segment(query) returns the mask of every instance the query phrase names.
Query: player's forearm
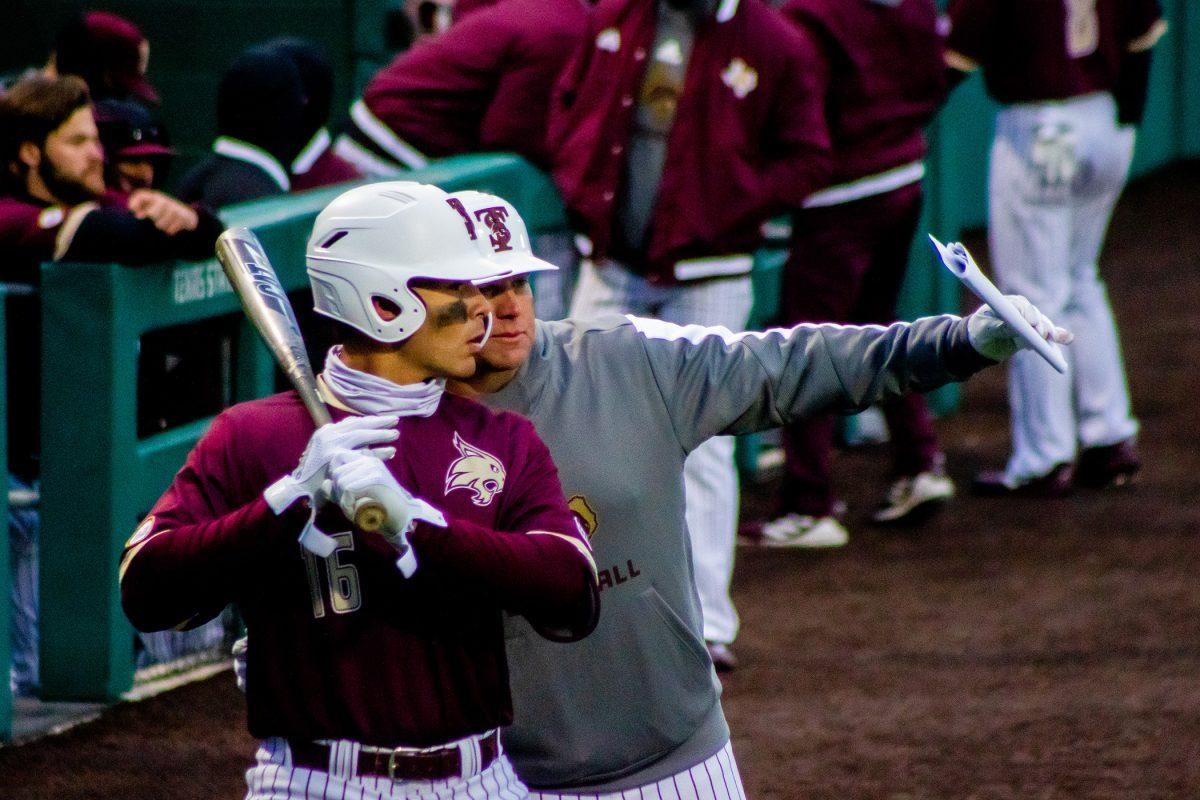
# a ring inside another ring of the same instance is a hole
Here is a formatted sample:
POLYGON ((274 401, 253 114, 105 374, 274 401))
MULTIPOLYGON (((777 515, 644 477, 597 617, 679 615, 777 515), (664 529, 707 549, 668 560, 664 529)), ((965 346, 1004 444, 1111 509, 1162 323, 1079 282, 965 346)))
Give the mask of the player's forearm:
POLYGON ((410 536, 421 570, 435 571, 449 580, 477 589, 497 600, 506 610, 526 617, 536 626, 562 631, 562 638, 582 638, 594 628, 599 610, 595 567, 587 547, 578 537, 562 533, 533 531, 525 533, 495 531, 464 520, 449 518, 449 528, 439 528, 420 522, 410 536))
POLYGON ((213 617, 235 599, 253 571, 281 554, 286 546, 293 545, 309 514, 300 502, 277 517, 260 497, 253 502, 219 518, 200 522, 177 524, 168 519, 154 519, 146 536, 135 535, 126 548, 120 568, 120 584, 124 611, 137 630, 148 631, 193 626, 213 617))

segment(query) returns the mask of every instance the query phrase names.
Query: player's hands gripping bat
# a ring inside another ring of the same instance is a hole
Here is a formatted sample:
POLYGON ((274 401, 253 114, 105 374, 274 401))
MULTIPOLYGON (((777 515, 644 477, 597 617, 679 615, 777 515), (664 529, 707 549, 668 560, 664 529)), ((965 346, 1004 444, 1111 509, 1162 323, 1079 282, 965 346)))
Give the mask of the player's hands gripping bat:
POLYGON ((332 495, 345 509, 355 498, 370 497, 377 499, 386 509, 387 520, 380 532, 398 553, 397 566, 405 577, 411 577, 417 569, 417 557, 406 537, 418 519, 442 528, 447 525, 444 515, 429 503, 414 496, 398 483, 393 475, 379 459, 356 453, 342 453, 335 457, 331 468, 332 495))
MULTIPOLYGON (((246 313, 298 394, 318 428, 329 424, 331 420, 328 410, 317 393, 316 383, 298 324, 288 299, 261 244, 253 232, 245 227, 230 229, 221 234, 216 243, 217 256, 246 313)), ((365 497, 354 506, 353 521, 363 531, 377 532, 386 523, 386 513, 382 505, 365 497)))
POLYGON ((990 307, 991 311, 1027 346, 1037 352, 1058 372, 1065 374, 1067 370, 1067 361, 1054 342, 1069 343, 1073 338, 1067 330, 1057 327, 1025 299, 1026 310, 1043 330, 1036 329, 1029 318, 982 273, 967 250, 961 243, 953 242, 948 245, 929 235, 943 263, 957 278, 990 307))

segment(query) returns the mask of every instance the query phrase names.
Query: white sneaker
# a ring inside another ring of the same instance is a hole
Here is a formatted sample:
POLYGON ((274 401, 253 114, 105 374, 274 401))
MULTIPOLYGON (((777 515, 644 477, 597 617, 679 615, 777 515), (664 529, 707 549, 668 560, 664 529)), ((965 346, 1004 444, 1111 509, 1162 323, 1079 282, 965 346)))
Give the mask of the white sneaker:
POLYGON ((895 481, 889 490, 885 501, 873 515, 873 520, 878 523, 894 523, 909 520, 919 515, 933 511, 936 507, 953 497, 955 493, 954 483, 950 478, 939 472, 926 471, 915 476, 903 477, 895 481))
POLYGON ((849 539, 848 532, 838 520, 831 516, 815 517, 791 513, 762 525, 761 545, 768 547, 824 548, 845 546, 849 539))

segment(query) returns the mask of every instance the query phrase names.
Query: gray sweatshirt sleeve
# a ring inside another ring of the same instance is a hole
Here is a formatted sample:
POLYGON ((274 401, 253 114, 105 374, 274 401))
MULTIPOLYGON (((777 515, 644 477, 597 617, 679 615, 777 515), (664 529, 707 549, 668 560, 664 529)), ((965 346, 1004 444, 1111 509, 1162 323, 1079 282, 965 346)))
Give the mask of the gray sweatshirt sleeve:
POLYGON ((952 381, 961 381, 994 362, 980 355, 968 342, 966 321, 958 316, 943 315, 887 326, 847 326, 831 324, 802 324, 795 327, 734 334, 722 327, 678 326, 657 320, 628 317, 645 351, 659 391, 663 397, 680 443, 689 452, 712 435, 748 433, 776 426, 814 412, 832 411, 846 413, 862 410, 873 403, 911 391, 925 392, 952 381))

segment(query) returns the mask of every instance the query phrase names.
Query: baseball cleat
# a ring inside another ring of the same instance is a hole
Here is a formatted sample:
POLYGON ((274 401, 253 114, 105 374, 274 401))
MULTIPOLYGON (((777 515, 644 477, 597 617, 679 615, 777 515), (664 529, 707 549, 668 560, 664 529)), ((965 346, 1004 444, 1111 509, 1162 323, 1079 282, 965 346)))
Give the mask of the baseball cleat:
POLYGON ((1142 466, 1134 438, 1130 438, 1111 445, 1085 448, 1080 452, 1074 476, 1077 485, 1089 488, 1115 488, 1131 484, 1142 466))
POLYGON ((1015 484, 1009 482, 1003 470, 992 470, 979 473, 974 480, 971 487, 972 493, 978 496, 1001 496, 1047 498, 1065 497, 1073 491, 1073 464, 1063 463, 1056 466, 1046 473, 1015 484))
POLYGON ((940 472, 926 471, 913 476, 907 476, 897 479, 890 488, 885 500, 872 516, 873 521, 880 524, 893 524, 916 521, 924 518, 938 509, 956 493, 953 480, 940 472))
POLYGON ((844 546, 849 540, 848 530, 833 516, 818 517, 789 513, 762 525, 760 545, 768 547, 789 548, 828 548, 844 546))

